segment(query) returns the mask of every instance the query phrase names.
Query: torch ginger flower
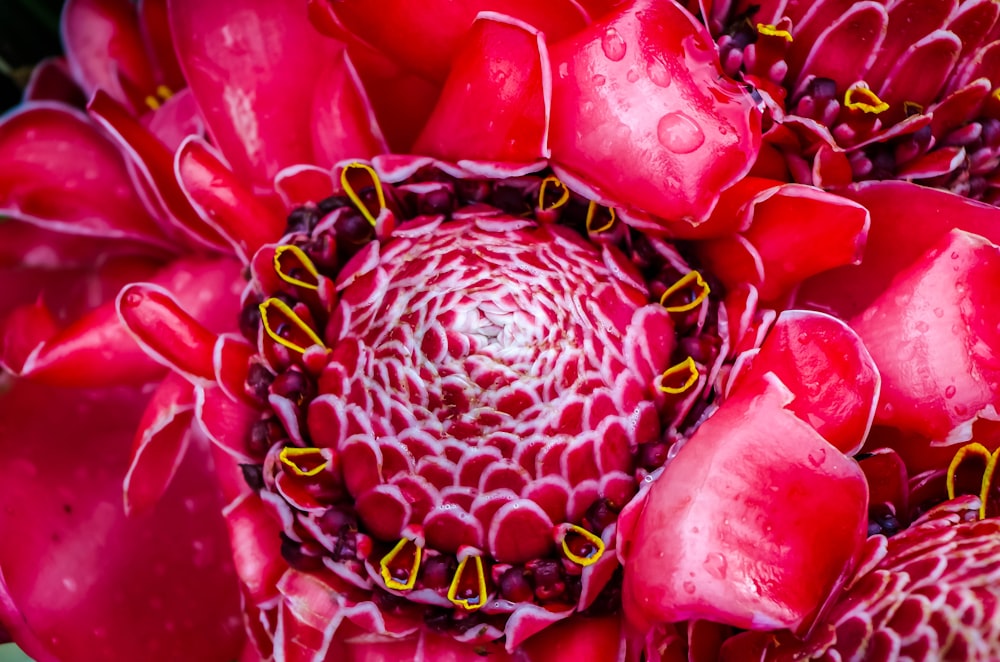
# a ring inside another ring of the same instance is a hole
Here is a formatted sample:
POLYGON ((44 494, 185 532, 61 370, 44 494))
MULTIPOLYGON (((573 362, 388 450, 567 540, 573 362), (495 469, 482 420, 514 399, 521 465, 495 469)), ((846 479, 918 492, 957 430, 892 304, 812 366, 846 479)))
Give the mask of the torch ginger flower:
MULTIPOLYGON (((70 69, 90 95, 88 118, 55 104, 27 104, 0 124, 0 148, 37 167, 29 179, 8 175, 3 201, 26 246, 50 245, 63 264, 76 254, 49 234, 24 229, 23 222, 105 239, 79 259, 140 254, 101 283, 126 286, 67 327, 40 302, 17 307, 6 319, 3 361, 23 379, 94 387, 159 381, 144 413, 123 484, 130 512, 151 511, 182 477, 186 455, 211 452, 229 532, 249 642, 244 659, 364 659, 370 657, 546 659, 575 652, 596 659, 674 659, 673 655, 788 651, 867 650, 907 633, 888 613, 923 587, 896 580, 894 592, 872 596, 858 588, 898 576, 905 559, 936 553, 918 545, 943 523, 990 554, 988 524, 968 524, 976 497, 956 498, 923 519, 908 509, 963 495, 979 451, 910 490, 904 453, 871 446, 889 430, 924 436, 923 443, 968 441, 995 401, 989 307, 948 299, 940 319, 969 329, 955 341, 983 344, 970 359, 979 379, 958 380, 965 367, 933 360, 934 378, 914 388, 879 338, 903 338, 910 309, 893 299, 901 290, 942 287, 939 238, 961 254, 958 281, 981 295, 994 270, 994 243, 944 227, 959 198, 940 193, 936 235, 913 249, 914 266, 860 258, 871 228, 868 207, 901 194, 891 187, 852 189, 845 197, 748 173, 758 153, 760 119, 752 98, 722 74, 711 39, 689 14, 672 3, 464 3, 427 7, 391 2, 379 17, 359 2, 313 2, 306 8, 249 1, 221 7, 180 1, 166 7, 183 79, 160 95, 154 67, 98 67, 136 49, 91 53, 70 69), (67 197, 79 207, 41 205, 37 193, 70 172, 104 184, 133 212, 108 216, 96 197, 67 197), (862 285, 829 294, 823 280, 838 269, 878 272, 859 310, 843 311, 862 285), (41 158, 38 136, 101 158, 94 176, 76 160, 41 158), (957 396, 974 418, 957 417, 936 391, 953 376, 957 396), (855 602, 868 629, 851 639, 838 635, 855 602), (891 543, 885 504, 907 537, 891 543), (913 402, 932 402, 943 411, 915 416, 913 402), (319 64, 307 86, 296 74, 319 64), (933 493, 940 477, 950 486, 947 496, 933 493)), ((83 46, 72 17, 99 16, 111 33, 134 45, 130 15, 114 2, 78 1, 66 8, 70 62, 83 46)), ((952 571, 949 587, 989 593, 983 582, 952 571)), ((960 638, 941 635, 927 651, 945 651, 960 638)), ((28 611, 10 591, 8 618, 28 611)))

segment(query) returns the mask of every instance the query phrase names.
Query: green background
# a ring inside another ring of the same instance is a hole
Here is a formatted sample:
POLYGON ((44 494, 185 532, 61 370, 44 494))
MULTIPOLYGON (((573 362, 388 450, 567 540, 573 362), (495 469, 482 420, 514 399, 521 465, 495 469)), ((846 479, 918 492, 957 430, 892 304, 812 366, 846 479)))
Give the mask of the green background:
POLYGON ((31 658, 30 658, 18 649, 16 645, 12 644, 0 645, 0 662, 31 662, 31 658))

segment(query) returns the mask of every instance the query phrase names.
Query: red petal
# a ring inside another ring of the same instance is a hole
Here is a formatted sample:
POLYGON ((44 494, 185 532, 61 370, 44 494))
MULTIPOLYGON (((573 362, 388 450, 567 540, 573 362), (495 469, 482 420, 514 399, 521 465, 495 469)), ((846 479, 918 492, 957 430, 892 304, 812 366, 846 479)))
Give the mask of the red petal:
POLYGON ((527 25, 504 16, 489 13, 478 16, 459 51, 435 109, 416 144, 415 152, 457 162, 464 159, 509 162, 533 162, 548 155, 546 135, 550 89, 549 64, 543 35, 527 25))
POLYGON ((796 398, 785 407, 811 426, 841 452, 851 455, 859 450, 871 426, 880 389, 880 378, 874 362, 856 333, 842 321, 824 314, 791 310, 781 314, 755 357, 749 370, 736 375, 733 389, 751 388, 759 392, 766 387, 765 373, 772 372, 791 390, 796 398))
POLYGON ((92 392, 50 389, 20 383, 0 398, 0 443, 5 460, 0 466, 0 494, 5 505, 0 514, 0 559, 6 584, 0 602, 4 622, 14 628, 14 639, 37 659, 132 661, 142 659, 233 659, 239 654, 243 641, 237 589, 211 471, 202 452, 190 454, 164 498, 145 518, 126 518, 121 503, 121 481, 127 467, 128 446, 144 400, 134 392, 99 396, 92 392))
POLYGON ((66 106, 39 103, 26 105, 4 117, 0 125, 0 213, 70 234, 132 239, 160 246, 169 244, 145 210, 135 194, 121 157, 113 145, 102 137, 84 117, 66 106))
POLYGON ((288 567, 280 553, 281 526, 270 510, 256 494, 248 494, 226 507, 224 513, 229 532, 237 574, 249 593, 248 599, 255 605, 278 597, 277 582, 288 567))
POLYGON ((880 49, 879 57, 864 78, 871 88, 879 92, 880 97, 885 100, 885 96, 882 92, 884 81, 888 72, 894 68, 906 51, 929 34, 945 25, 949 17, 957 8, 958 0, 901 0, 888 7, 888 31, 880 49))
POLYGON ((171 374, 163 380, 147 405, 135 436, 129 468, 124 480, 124 506, 126 514, 133 515, 147 512, 156 504, 167 488, 184 458, 190 437, 190 425, 193 419, 194 407, 194 397, 191 385, 180 376, 171 374))
POLYGON ((901 57, 892 68, 880 92, 880 98, 890 105, 891 117, 902 119, 906 116, 904 102, 916 103, 924 108, 936 100, 949 77, 957 61, 962 44, 954 34, 944 30, 937 30, 911 46, 901 57))
POLYGON ((1000 276, 1000 249, 982 237, 954 229, 924 257, 899 274, 878 299, 850 322, 866 344, 882 375, 882 392, 875 422, 921 433, 932 440, 956 442, 971 439, 971 424, 985 408, 995 406, 1000 390, 1000 319, 993 301, 1000 276))
POLYGON ((73 80, 68 69, 68 65, 63 57, 48 58, 37 64, 31 72, 31 76, 24 90, 24 101, 50 101, 59 102, 80 109, 85 107, 87 98, 73 80))
POLYGON ((140 105, 142 97, 152 92, 155 85, 154 78, 140 34, 135 6, 127 0, 68 0, 62 16, 61 34, 71 72, 89 98, 97 89, 103 89, 118 101, 131 106, 134 112, 144 111, 147 107, 140 105))
POLYGON ((747 93, 722 75, 713 42, 703 28, 685 11, 674 4, 639 0, 568 40, 552 45, 553 89, 550 141, 554 163, 567 171, 563 179, 588 181, 614 206, 635 207, 666 218, 700 221, 712 210, 720 192, 748 172, 760 143, 759 115, 747 93))
POLYGON ((151 63, 156 70, 158 81, 165 83, 172 91, 177 92, 186 86, 174 49, 169 23, 167 0, 139 0, 136 4, 142 34, 151 56, 151 63))
POLYGON ((347 31, 389 57, 402 67, 416 72, 433 81, 443 81, 456 57, 462 37, 480 12, 489 11, 508 15, 525 22, 544 32, 551 41, 565 37, 585 26, 585 18, 575 3, 568 0, 550 0, 540 3, 529 0, 428 0, 417 4, 404 0, 382 0, 376 12, 366 0, 338 0, 330 3, 332 10, 347 31))
MULTIPOLYGON (((837 85, 837 89, 842 91, 863 78, 865 73, 879 55, 881 45, 886 33, 888 18, 885 8, 877 2, 859 2, 850 6, 842 14, 827 17, 834 22, 817 25, 824 30, 815 40, 808 38, 805 25, 800 34, 796 34, 789 56, 789 80, 795 80, 797 84, 791 89, 800 90, 808 83, 810 77, 831 78, 837 85), (796 45, 800 43, 811 47, 799 73, 795 63, 796 45)), ((833 8, 838 3, 828 2, 818 2, 815 7, 833 8)), ((810 27, 817 24, 820 17, 818 13, 810 27)))
POLYGON ((624 605, 628 618, 638 625, 703 618, 748 629, 790 628, 796 631, 808 627, 828 597, 843 583, 863 545, 867 523, 867 485, 859 468, 783 407, 788 395, 777 379, 760 395, 729 400, 695 432, 654 483, 633 536, 622 530, 618 547, 625 550, 624 605))
POLYGON ((214 143, 228 159, 236 174, 259 186, 270 186, 274 176, 282 167, 313 162, 313 116, 316 108, 327 100, 319 97, 315 83, 317 64, 329 63, 339 55, 343 46, 317 32, 309 22, 305 7, 297 4, 264 0, 240 0, 222 3, 206 3, 199 0, 178 0, 168 4, 176 51, 179 55, 182 69, 206 120, 214 143))

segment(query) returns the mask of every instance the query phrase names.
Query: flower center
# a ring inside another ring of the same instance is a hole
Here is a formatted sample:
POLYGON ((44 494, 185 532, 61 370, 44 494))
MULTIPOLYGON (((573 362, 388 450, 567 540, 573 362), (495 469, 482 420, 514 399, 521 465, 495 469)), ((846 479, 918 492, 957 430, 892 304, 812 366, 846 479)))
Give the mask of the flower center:
POLYGON ((259 340, 263 361, 252 369, 248 386, 271 410, 255 428, 247 447, 264 462, 250 471, 253 484, 274 495, 285 524, 283 554, 294 568, 333 574, 386 611, 421 614, 427 623, 457 633, 481 624, 488 639, 513 634, 503 629, 518 611, 542 607, 551 614, 617 609, 620 573, 614 549, 618 512, 635 494, 642 479, 665 460, 669 437, 695 416, 706 364, 717 357, 716 307, 703 276, 689 269, 672 246, 628 232, 611 212, 580 201, 551 176, 493 182, 451 179, 434 168, 389 186, 369 168, 367 186, 346 185, 349 194, 292 213, 285 242, 253 260, 260 301, 249 302, 246 328, 259 340), (259 329, 252 328, 254 306, 259 312, 259 329))

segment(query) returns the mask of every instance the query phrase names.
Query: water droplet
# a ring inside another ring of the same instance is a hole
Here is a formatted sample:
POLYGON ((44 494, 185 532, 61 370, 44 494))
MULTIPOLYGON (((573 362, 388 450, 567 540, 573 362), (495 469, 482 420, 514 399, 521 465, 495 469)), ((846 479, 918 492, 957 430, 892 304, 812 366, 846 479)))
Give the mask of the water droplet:
POLYGON ((915 326, 916 330, 921 333, 926 333, 930 329, 930 325, 925 321, 921 320, 916 323, 915 326))
POLYGON ((647 65, 647 74, 650 80, 656 85, 660 87, 668 87, 672 81, 671 75, 665 64, 657 58, 653 58, 647 65))
POLYGON ((76 592, 79 588, 76 580, 70 577, 66 577, 61 581, 65 589, 70 592, 76 592))
POLYGON ((941 318, 944 316, 944 312, 943 308, 938 307, 933 310, 934 315, 939 318, 941 318))
POLYGON ((959 416, 966 416, 968 413, 968 407, 964 405, 960 404, 956 404, 954 408, 955 414, 959 416))
POLYGON ((701 146, 705 140, 705 135, 696 122, 680 111, 668 113, 661 118, 657 127, 657 137, 661 144, 670 151, 679 154, 686 154, 692 152, 701 146))
POLYGON ((957 390, 954 385, 950 385, 945 389, 944 394, 946 398, 951 398, 955 396, 957 390))
POLYGON ((694 582, 689 581, 685 581, 682 586, 685 592, 689 594, 694 594, 696 590, 696 586, 695 586, 694 582))
POLYGON ((604 85, 606 81, 606 77, 602 75, 598 74, 592 77, 592 81, 595 86, 600 86, 604 85))
POLYGON ((703 565, 708 573, 713 577, 717 579, 725 579, 727 568, 727 560, 721 553, 714 552, 707 555, 703 565))
POLYGON ((629 69, 626 77, 629 82, 634 83, 639 79, 639 74, 633 69, 629 69))
POLYGON ((821 448, 817 448, 809 452, 807 457, 811 464, 816 467, 820 467, 825 462, 827 453, 825 449, 821 448))
POLYGON ((626 44, 616 29, 610 26, 603 35, 601 42, 603 52, 611 61, 619 61, 623 59, 626 51, 626 44))
POLYGON ((569 73, 569 67, 567 62, 561 62, 558 68, 558 73, 560 78, 564 78, 568 77, 569 73))
POLYGON ((961 256, 960 255, 957 251, 953 251, 950 255, 950 258, 953 259, 957 259, 961 256))

